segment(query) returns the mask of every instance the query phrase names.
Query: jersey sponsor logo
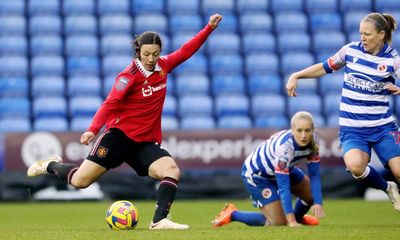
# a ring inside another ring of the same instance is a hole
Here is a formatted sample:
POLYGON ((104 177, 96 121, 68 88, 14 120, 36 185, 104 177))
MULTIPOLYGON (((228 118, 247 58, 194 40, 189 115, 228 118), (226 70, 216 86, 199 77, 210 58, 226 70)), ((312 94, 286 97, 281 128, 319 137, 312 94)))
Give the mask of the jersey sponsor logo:
POLYGON ((150 86, 146 86, 148 87, 143 87, 142 90, 143 97, 151 96, 153 92, 152 91, 152 87, 150 86))
POLYGON ((364 78, 368 78, 367 76, 363 75, 358 76, 355 74, 347 74, 347 77, 345 77, 344 81, 346 85, 353 88, 362 90, 375 93, 376 92, 380 92, 384 90, 384 87, 386 83, 382 82, 377 82, 372 80, 366 79, 362 79, 364 78))
POLYGON ((272 196, 272 192, 270 188, 266 188, 262 190, 262 194, 263 198, 268 199, 272 196))
POLYGON ((107 155, 108 151, 108 148, 106 148, 102 146, 100 146, 97 151, 96 154, 99 158, 103 158, 107 155))
POLYGON ((165 88, 166 88, 166 83, 163 83, 156 87, 146 86, 148 87, 143 87, 142 89, 142 93, 144 97, 146 97, 150 96, 155 92, 159 91, 165 88))
POLYGON ((127 85, 129 81, 128 79, 124 78, 120 78, 117 83, 115 87, 117 91, 121 91, 124 90, 127 85))
POLYGON ((381 72, 386 72, 388 67, 387 66, 386 64, 380 64, 377 66, 377 70, 381 72))

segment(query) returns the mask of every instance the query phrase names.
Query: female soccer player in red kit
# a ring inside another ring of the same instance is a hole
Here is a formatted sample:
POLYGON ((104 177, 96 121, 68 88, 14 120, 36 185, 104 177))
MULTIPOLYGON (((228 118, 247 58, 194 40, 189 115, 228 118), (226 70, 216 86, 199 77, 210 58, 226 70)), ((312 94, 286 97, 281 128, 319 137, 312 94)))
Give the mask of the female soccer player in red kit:
POLYGON ((173 53, 161 57, 162 43, 159 34, 154 32, 145 32, 134 40, 133 45, 136 56, 132 63, 119 74, 108 96, 96 113, 88 130, 82 135, 80 140, 82 144, 90 144, 105 124, 105 130, 97 139, 86 160, 78 167, 72 164, 62 163, 62 158, 58 156, 36 162, 27 170, 27 175, 31 177, 46 174, 53 174, 77 188, 86 188, 94 182, 108 170, 120 166, 124 161, 141 176, 148 176, 161 180, 157 194, 157 203, 155 213, 149 227, 151 229, 189 229, 188 225, 172 222, 167 216, 176 193, 180 176, 180 171, 175 161, 168 152, 160 146, 162 140, 161 125, 162 110, 166 94, 167 75, 176 67, 192 56, 203 44, 222 19, 220 14, 210 16, 208 24, 195 36, 173 53))

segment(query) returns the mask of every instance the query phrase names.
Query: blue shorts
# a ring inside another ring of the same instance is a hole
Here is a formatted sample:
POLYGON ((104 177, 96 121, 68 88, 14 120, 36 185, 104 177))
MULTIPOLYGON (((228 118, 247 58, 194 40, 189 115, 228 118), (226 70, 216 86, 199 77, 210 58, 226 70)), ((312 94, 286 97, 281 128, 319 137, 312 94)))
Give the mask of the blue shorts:
MULTIPOLYGON (((243 180, 247 190, 249 193, 252 200, 253 206, 260 208, 270 203, 280 200, 277 190, 278 190, 277 182, 275 177, 268 178, 254 174, 249 178, 242 175, 243 180)), ((305 175, 301 169, 295 167, 290 170, 290 180, 291 186, 295 185, 299 183, 303 180, 305 175)))
POLYGON ((351 131, 343 130, 341 128, 339 135, 341 145, 343 149, 343 155, 347 152, 352 149, 358 149, 365 152, 371 156, 371 149, 374 149, 381 162, 383 166, 387 167, 388 161, 393 158, 400 156, 399 138, 400 134, 397 128, 391 128, 381 131, 374 131, 363 133, 351 131))

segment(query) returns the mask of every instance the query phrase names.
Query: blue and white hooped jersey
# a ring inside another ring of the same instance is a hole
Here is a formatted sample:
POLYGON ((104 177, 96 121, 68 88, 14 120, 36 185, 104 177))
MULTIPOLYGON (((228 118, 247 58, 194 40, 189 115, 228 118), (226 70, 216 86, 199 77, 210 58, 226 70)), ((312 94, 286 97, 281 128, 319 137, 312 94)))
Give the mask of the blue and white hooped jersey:
POLYGON ((365 51, 361 42, 352 42, 343 47, 333 56, 326 60, 323 64, 325 70, 329 73, 339 69, 344 66, 344 79, 340 109, 339 127, 343 128, 348 128, 356 130, 367 127, 375 127, 396 122, 389 107, 389 97, 391 93, 383 88, 386 84, 395 82, 394 76, 400 77, 400 58, 397 52, 389 45, 385 44, 382 50, 375 56, 370 54, 365 51))
MULTIPOLYGON (((319 162, 319 158, 318 153, 313 154, 312 148, 300 148, 293 138, 292 131, 290 130, 283 130, 274 134, 268 139, 260 144, 245 160, 242 174, 249 177, 254 174, 260 176, 267 178, 273 178, 277 172, 278 173, 288 175, 291 168, 293 167, 302 160, 314 161, 319 162), (316 158, 313 158, 314 154, 316 158)), ((314 135, 314 142, 318 142, 315 133, 314 135)))

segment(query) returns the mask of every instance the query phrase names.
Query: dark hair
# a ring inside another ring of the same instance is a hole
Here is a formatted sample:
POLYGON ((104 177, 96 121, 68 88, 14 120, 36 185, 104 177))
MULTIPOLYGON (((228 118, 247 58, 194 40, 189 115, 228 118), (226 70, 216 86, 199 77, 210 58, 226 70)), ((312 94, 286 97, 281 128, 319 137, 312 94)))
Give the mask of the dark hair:
POLYGON ((147 44, 155 44, 160 46, 160 49, 162 49, 162 43, 160 35, 158 33, 154 32, 147 31, 138 36, 135 36, 135 40, 132 43, 134 51, 135 57, 140 57, 140 50, 142 45, 147 44))
POLYGON ((395 20, 390 14, 384 13, 385 14, 377 13, 370 13, 362 20, 372 22, 375 26, 378 32, 383 31, 385 32, 385 37, 384 42, 387 43, 391 43, 392 41, 392 33, 395 29, 396 31, 397 24, 395 20))

